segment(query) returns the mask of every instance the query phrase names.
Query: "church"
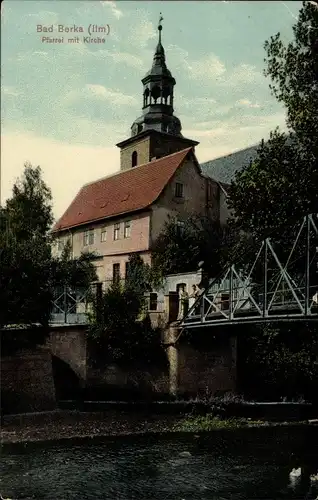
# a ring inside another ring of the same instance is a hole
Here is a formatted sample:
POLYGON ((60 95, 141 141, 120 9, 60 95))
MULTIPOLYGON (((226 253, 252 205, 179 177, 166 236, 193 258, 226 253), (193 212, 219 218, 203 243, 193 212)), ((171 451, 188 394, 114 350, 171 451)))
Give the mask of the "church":
POLYGON ((202 214, 224 223, 228 216, 226 201, 226 185, 203 173, 195 154, 195 148, 199 143, 183 136, 181 122, 174 114, 174 90, 176 81, 167 67, 165 53, 162 43, 162 26, 159 22, 158 31, 158 41, 150 71, 143 77, 142 113, 131 126, 131 136, 117 144, 120 151, 120 171, 116 173, 83 186, 75 198, 53 228, 57 253, 61 252, 66 242, 70 241, 74 258, 83 252, 90 251, 96 254, 95 264, 99 281, 116 280, 125 277, 129 255, 136 252, 148 263, 151 263, 151 246, 162 230, 168 218, 173 217, 180 226, 191 214, 202 214))

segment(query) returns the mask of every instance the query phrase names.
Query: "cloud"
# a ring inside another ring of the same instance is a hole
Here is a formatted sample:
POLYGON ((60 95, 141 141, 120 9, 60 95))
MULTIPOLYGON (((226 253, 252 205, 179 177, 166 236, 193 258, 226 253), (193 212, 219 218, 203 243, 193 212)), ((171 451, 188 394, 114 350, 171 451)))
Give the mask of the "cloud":
POLYGON ((226 68, 224 64, 217 55, 211 53, 206 57, 199 60, 190 62, 187 64, 190 74, 191 78, 201 80, 205 78, 209 79, 222 76, 226 72, 226 68))
POLYGON ((4 96, 5 95, 16 97, 22 95, 22 92, 18 90, 13 86, 1 86, 1 92, 4 96))
POLYGON ((236 104, 240 106, 244 106, 250 108, 261 108, 261 105, 257 103, 252 103, 250 100, 246 99, 241 99, 237 101, 236 104))
POLYGON ((206 161, 210 159, 216 158, 218 153, 214 154, 214 147, 219 151, 222 150, 221 154, 228 154, 223 152, 225 149, 229 153, 237 149, 242 149, 258 143, 264 138, 268 137, 271 130, 279 126, 282 130, 286 130, 286 117, 284 112, 278 112, 268 116, 253 116, 240 115, 239 118, 235 117, 228 120, 212 120, 209 122, 199 123, 193 128, 184 127, 183 131, 183 135, 194 139, 200 141, 199 153, 204 150, 209 151, 210 157, 201 157, 200 161, 206 161))
POLYGON ((176 45, 169 45, 167 48, 167 57, 169 57, 169 65, 171 60, 173 67, 178 68, 183 72, 186 77, 201 82, 203 86, 210 85, 212 79, 214 84, 218 86, 231 87, 240 86, 244 84, 254 84, 264 80, 264 76, 256 67, 246 63, 242 63, 232 68, 228 68, 218 55, 211 53, 206 56, 196 60, 191 59, 188 52, 176 45))
POLYGON ((88 90, 89 95, 109 101, 113 104, 117 106, 135 105, 137 104, 137 100, 135 97, 127 95, 117 91, 109 89, 101 85, 93 84, 85 84, 87 85, 83 88, 85 94, 88 90))
POLYGON ((256 67, 248 64, 242 63, 234 68, 232 72, 230 71, 227 75, 226 82, 221 82, 231 86, 236 86, 246 84, 255 84, 260 81, 264 81, 264 77, 262 72, 258 71, 256 67))
POLYGON ((32 21, 32 25, 33 23, 35 28, 36 24, 38 24, 49 25, 58 23, 59 17, 57 13, 56 12, 48 11, 43 10, 36 13, 31 13, 27 14, 26 19, 27 20, 32 21))
POLYGON ((129 66, 139 69, 144 68, 144 64, 143 60, 139 57, 130 53, 126 52, 108 52, 107 55, 112 58, 115 63, 123 63, 129 66))
POLYGON ((128 44, 138 47, 139 50, 146 48, 149 42, 157 37, 157 31, 154 26, 154 25, 148 18, 147 12, 141 9, 136 9, 134 13, 134 19, 131 23, 127 35, 127 40, 128 44))
POLYGON ((116 19, 119 19, 124 16, 124 13, 117 7, 116 2, 112 1, 100 1, 100 3, 102 6, 107 8, 108 7, 113 15, 116 19))

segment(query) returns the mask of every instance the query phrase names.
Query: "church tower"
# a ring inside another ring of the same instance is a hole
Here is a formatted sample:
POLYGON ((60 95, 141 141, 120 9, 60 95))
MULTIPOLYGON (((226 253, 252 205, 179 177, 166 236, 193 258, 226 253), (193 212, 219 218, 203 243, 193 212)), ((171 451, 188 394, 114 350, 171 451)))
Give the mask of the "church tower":
POLYGON ((134 121, 131 127, 131 137, 117 144, 121 151, 121 170, 126 170, 153 160, 173 153, 189 147, 195 147, 199 142, 184 138, 181 132, 181 122, 174 114, 173 104, 174 100, 174 88, 176 81, 167 67, 166 63, 165 54, 161 39, 162 31, 162 17, 160 17, 158 28, 158 43, 154 55, 152 67, 142 80, 143 88, 143 100, 142 115, 134 121))

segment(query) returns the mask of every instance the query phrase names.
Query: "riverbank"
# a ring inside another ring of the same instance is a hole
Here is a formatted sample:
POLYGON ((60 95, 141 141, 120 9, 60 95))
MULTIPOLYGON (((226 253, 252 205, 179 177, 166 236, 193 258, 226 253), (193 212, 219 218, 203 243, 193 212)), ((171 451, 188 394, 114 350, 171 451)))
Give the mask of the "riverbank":
POLYGON ((250 419, 219 419, 210 415, 201 417, 182 415, 150 415, 146 412, 129 413, 122 411, 92 412, 66 411, 57 411, 52 412, 4 416, 1 428, 1 444, 47 441, 81 438, 91 438, 113 436, 119 436, 139 434, 201 432, 207 432, 222 429, 236 429, 250 427, 297 426, 318 425, 318 419, 294 422, 255 421, 250 419))

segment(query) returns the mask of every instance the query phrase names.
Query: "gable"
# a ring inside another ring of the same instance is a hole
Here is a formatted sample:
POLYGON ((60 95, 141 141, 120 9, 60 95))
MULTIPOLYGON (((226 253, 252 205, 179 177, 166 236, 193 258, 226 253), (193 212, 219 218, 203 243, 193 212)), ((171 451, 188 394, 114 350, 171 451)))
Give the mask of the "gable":
POLYGON ((150 206, 159 196, 178 168, 186 158, 192 149, 191 147, 181 151, 140 166, 123 171, 113 175, 83 186, 71 204, 63 215, 55 225, 52 231, 57 231, 85 224, 94 221, 144 209, 150 206))

